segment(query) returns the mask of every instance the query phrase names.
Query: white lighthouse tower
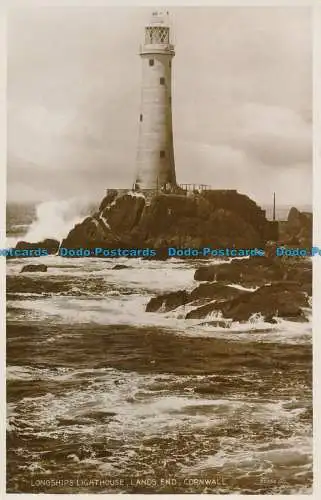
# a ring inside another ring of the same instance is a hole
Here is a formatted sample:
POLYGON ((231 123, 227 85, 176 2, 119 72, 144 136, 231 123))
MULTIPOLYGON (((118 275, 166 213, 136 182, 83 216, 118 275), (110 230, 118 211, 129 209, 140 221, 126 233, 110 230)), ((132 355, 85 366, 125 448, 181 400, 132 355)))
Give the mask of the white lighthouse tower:
POLYGON ((156 190, 173 189, 176 185, 172 124, 172 102, 171 91, 172 59, 175 54, 174 47, 171 43, 168 12, 153 12, 150 23, 145 28, 145 39, 140 51, 142 62, 142 76, 141 105, 139 119, 139 133, 135 185, 135 189, 141 190, 148 189, 156 190))

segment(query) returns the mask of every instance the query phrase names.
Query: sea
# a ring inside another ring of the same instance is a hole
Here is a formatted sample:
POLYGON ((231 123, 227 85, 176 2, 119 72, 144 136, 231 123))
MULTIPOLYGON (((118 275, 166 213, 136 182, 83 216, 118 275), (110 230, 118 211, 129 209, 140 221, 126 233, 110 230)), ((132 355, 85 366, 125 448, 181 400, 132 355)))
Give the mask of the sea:
MULTIPOLYGON (((258 314, 247 323, 235 323, 228 329, 212 325, 210 320, 184 320, 189 306, 183 306, 172 312, 146 313, 145 308, 150 298, 158 294, 181 289, 192 289, 198 285, 193 278, 196 267, 210 261, 172 259, 165 261, 117 258, 68 258, 49 256, 40 258, 7 259, 7 493, 141 493, 284 494, 311 493, 313 477, 312 420, 312 323, 299 323, 281 320, 274 324, 266 324, 258 314), (47 272, 21 273, 22 266, 29 263, 44 263, 49 267, 47 272), (125 264, 127 268, 113 269, 116 264, 125 264)), ((20 238, 35 242, 46 237, 62 238, 74 224, 83 218, 85 208, 73 203, 44 202, 38 205, 7 205, 7 245, 12 247, 20 238)))

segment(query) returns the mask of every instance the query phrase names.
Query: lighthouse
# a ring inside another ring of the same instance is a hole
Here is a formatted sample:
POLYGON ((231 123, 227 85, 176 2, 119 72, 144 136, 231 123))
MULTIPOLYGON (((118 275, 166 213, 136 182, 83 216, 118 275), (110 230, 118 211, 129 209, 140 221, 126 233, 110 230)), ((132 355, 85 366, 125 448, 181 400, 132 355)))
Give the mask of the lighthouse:
POLYGON ((174 46, 171 42, 171 37, 168 12, 154 11, 149 24, 145 26, 144 41, 140 48, 140 54, 142 65, 142 75, 141 100, 139 118, 139 131, 136 166, 135 189, 140 190, 157 190, 171 191, 176 185, 172 124, 172 61, 175 54, 174 46))

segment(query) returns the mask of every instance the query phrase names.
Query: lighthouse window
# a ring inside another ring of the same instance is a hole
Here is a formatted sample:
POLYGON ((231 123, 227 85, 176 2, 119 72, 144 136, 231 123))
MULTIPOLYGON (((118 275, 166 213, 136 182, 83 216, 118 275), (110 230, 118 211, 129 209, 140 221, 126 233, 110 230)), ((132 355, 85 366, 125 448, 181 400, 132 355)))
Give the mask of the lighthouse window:
POLYGON ((165 79, 166 78, 162 77, 160 79, 160 84, 163 85, 165 84, 165 79))
POLYGON ((160 158, 164 158, 165 156, 165 152, 166 151, 162 150, 160 152, 160 158))
POLYGON ((169 66, 171 69, 171 61, 169 61, 169 66))
POLYGON ((143 120, 143 116, 144 115, 140 114, 140 122, 144 121, 143 120))
POLYGON ((154 59, 149 59, 149 66, 154 66, 154 59))

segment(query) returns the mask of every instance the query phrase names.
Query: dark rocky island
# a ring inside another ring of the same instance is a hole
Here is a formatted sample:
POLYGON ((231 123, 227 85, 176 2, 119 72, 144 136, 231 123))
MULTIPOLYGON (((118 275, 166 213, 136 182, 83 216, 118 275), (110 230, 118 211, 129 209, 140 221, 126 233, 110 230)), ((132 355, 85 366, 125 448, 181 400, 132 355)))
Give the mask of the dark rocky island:
POLYGON ((120 193, 115 190, 110 190, 100 205, 98 212, 73 228, 60 245, 65 248, 94 248, 98 246, 110 248, 140 248, 145 247, 157 249, 160 256, 162 251, 169 246, 182 247, 233 247, 240 248, 263 247, 268 240, 277 239, 277 224, 267 220, 264 211, 253 201, 248 197, 233 190, 211 190, 198 193, 166 194, 156 193, 152 196, 134 192, 120 193))
POLYGON ((108 189, 107 194, 102 201, 97 212, 75 225, 61 242, 51 239, 35 243, 19 241, 15 249, 45 249, 50 254, 56 254, 60 246, 69 249, 77 249, 81 248, 92 249, 97 247, 108 248, 152 248, 157 250, 157 258, 166 258, 168 246, 178 247, 247 248, 264 248, 270 240, 291 246, 308 247, 312 246, 312 214, 300 212, 294 207, 289 212, 288 220, 280 222, 267 220, 265 212, 252 200, 247 196, 239 193, 235 190, 209 190, 198 192, 188 192, 181 190, 174 194, 167 194, 160 192, 138 192, 108 189))

